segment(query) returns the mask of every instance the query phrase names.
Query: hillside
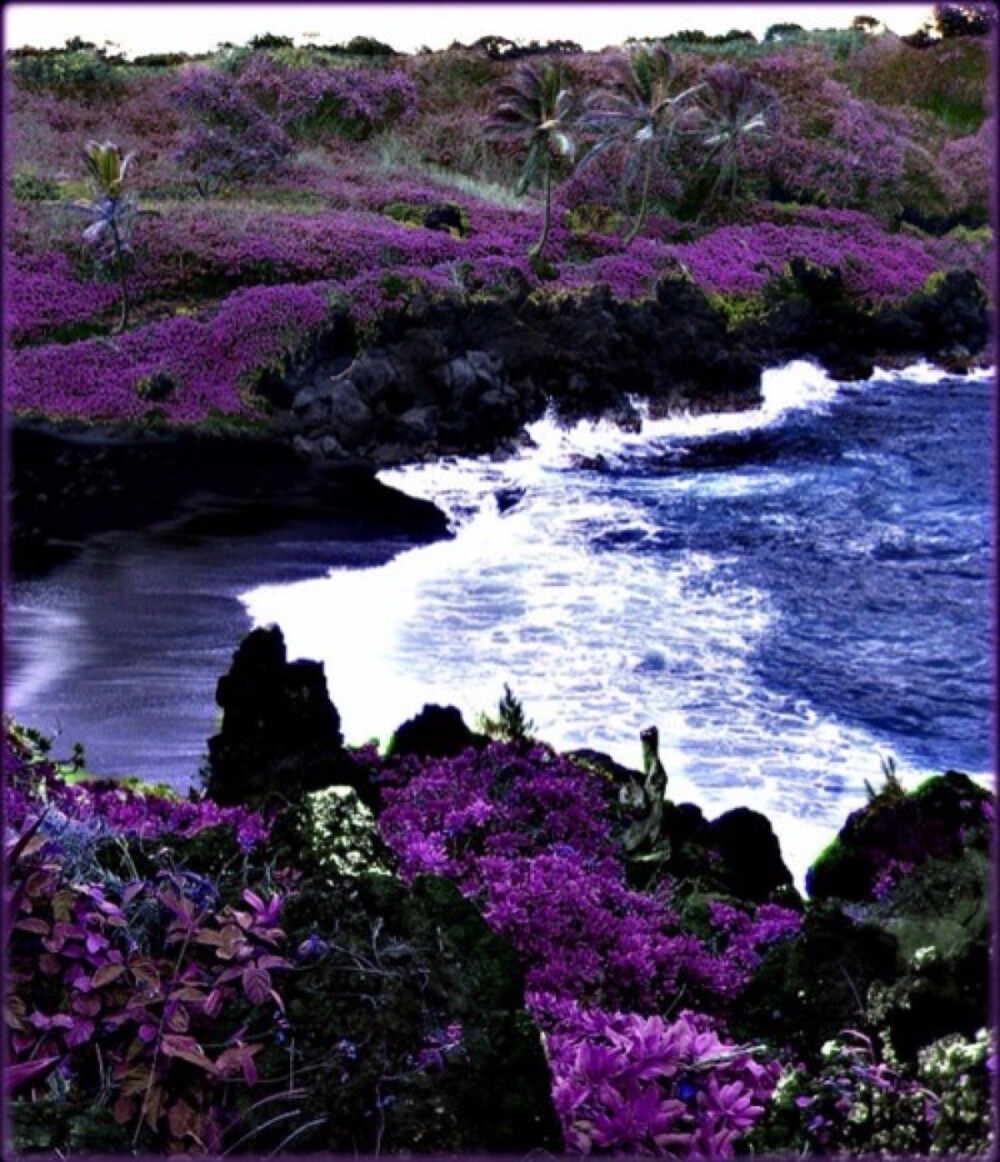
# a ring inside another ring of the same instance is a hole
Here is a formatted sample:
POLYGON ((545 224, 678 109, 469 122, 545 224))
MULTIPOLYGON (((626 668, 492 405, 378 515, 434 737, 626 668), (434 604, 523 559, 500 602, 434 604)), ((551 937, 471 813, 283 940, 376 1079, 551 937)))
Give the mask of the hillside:
MULTIPOLYGON (((658 411, 754 407, 762 368, 806 355, 842 378, 865 378, 876 365, 928 357, 959 369, 985 356, 990 276, 988 38, 960 36, 922 47, 859 29, 766 42, 686 40, 584 54, 568 42, 522 48, 500 38, 405 57, 372 40, 305 48, 267 36, 196 60, 169 54, 128 62, 76 41, 59 50, 8 53, 7 410, 16 427, 57 424, 58 434, 118 430, 176 440, 181 432, 276 439, 310 463, 394 463, 424 456, 501 449, 551 405, 567 418, 602 414, 635 425, 635 395, 658 411)), ((14 480, 15 563, 25 524, 43 538, 52 531, 27 494, 58 492, 58 482, 14 480)))

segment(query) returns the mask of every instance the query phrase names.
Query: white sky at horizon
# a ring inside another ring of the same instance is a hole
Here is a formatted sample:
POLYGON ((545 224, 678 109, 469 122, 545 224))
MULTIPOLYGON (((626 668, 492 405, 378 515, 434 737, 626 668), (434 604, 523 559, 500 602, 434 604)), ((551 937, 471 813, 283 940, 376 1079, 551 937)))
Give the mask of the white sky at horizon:
POLYGON ((847 27, 856 15, 874 16, 899 35, 909 34, 933 18, 933 4, 859 2, 853 3, 476 3, 277 3, 273 4, 173 3, 78 4, 29 2, 3 4, 4 47, 60 47, 75 36, 102 46, 109 43, 129 57, 155 52, 208 52, 224 41, 240 45, 263 33, 291 36, 300 44, 306 34, 315 34, 316 43, 341 44, 358 35, 371 36, 402 52, 412 53, 423 47, 440 50, 455 41, 468 44, 488 34, 516 41, 570 39, 589 51, 621 43, 630 37, 659 36, 689 28, 716 35, 735 29, 751 31, 759 40, 772 24, 791 22, 809 29, 847 27))

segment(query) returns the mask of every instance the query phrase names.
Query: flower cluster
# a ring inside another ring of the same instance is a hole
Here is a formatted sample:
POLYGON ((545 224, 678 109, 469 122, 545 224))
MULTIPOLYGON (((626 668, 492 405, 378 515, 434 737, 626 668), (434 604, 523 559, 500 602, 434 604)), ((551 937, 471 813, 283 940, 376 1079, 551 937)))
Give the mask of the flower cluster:
POLYGON ((762 221, 751 225, 723 226, 694 242, 678 244, 670 248, 698 285, 709 292, 748 295, 762 291, 769 282, 780 277, 793 258, 803 259, 815 266, 840 271, 847 291, 862 302, 877 305, 901 300, 921 289, 936 265, 921 241, 906 235, 889 236, 882 232, 873 220, 860 214, 852 215, 850 229, 819 228, 808 224, 808 210, 783 223, 762 221))
POLYGON ((109 283, 94 280, 82 281, 77 277, 67 256, 58 250, 36 255, 13 254, 9 257, 5 274, 5 283, 8 289, 8 305, 7 324, 9 341, 15 346, 71 333, 75 327, 87 328, 98 325, 116 299, 116 288, 109 283))
POLYGON ((784 1147, 793 1142, 796 1152, 884 1156, 938 1154, 988 1155, 990 1147, 988 1054, 989 1038, 985 1028, 969 1041, 953 1034, 922 1049, 916 1071, 903 1068, 888 1048, 880 1052, 869 1035, 850 1029, 821 1047, 822 1064, 816 1071, 800 1066, 785 1071, 778 1081, 766 1116, 754 1129, 751 1143, 756 1151, 766 1151, 777 1127, 784 1147))
POLYGON ((761 904, 752 912, 719 900, 711 900, 706 903, 709 937, 700 950, 689 958, 686 964, 687 978, 699 993, 705 992, 715 1006, 736 998, 749 981, 771 947, 795 935, 801 928, 802 916, 794 910, 773 904, 761 904))
POLYGON ((346 136, 355 140, 363 139, 393 123, 412 119, 416 106, 416 89, 411 79, 401 70, 345 67, 292 67, 281 63, 268 53, 258 52, 251 55, 234 80, 235 86, 286 131, 298 138, 312 142, 327 135, 346 136))
POLYGON ((72 782, 61 776, 53 763, 47 761, 36 747, 11 727, 7 727, 3 743, 3 812, 5 827, 15 830, 27 826, 30 820, 44 815, 40 833, 52 839, 57 846, 65 846, 60 837, 73 833, 94 837, 121 835, 147 840, 162 836, 179 837, 192 836, 205 829, 222 825, 232 830, 244 851, 266 838, 269 829, 260 812, 240 807, 222 807, 202 796, 180 797, 166 788, 152 788, 110 780, 72 782))
POLYGON ((532 1009, 541 1016, 554 1081, 553 1095, 569 1150, 585 1154, 597 1151, 687 1157, 727 1157, 762 1113, 781 1070, 777 1063, 755 1061, 755 1049, 723 1041, 704 1016, 684 1011, 669 1023, 661 1017, 584 1009, 575 1003, 534 996, 532 1009))
POLYGON ((174 423, 192 423, 216 414, 258 414, 253 392, 264 371, 280 371, 286 361, 314 335, 328 315, 325 287, 288 286, 249 288, 232 294, 210 317, 179 316, 130 331, 111 344, 95 339, 15 350, 8 364, 8 404, 14 411, 98 419, 139 419, 151 409, 140 387, 154 376, 165 376, 172 386, 166 398, 155 405, 161 415, 174 423))

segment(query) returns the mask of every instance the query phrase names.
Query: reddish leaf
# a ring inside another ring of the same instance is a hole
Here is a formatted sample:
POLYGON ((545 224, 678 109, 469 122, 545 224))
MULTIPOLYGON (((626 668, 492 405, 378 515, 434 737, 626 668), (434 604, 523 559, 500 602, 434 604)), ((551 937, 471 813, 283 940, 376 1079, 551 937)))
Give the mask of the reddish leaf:
POLYGON ((174 1001, 186 1001, 201 1002, 204 998, 204 991, 200 987, 188 985, 185 985, 175 990, 169 994, 169 1000, 174 1001))
POLYGON ((95 988, 100 988, 118 979, 125 973, 126 967, 122 964, 107 963, 98 968, 93 975, 92 981, 95 988))
POLYGON ((226 1049, 218 1057, 216 1063, 221 1073, 230 1074, 238 1068, 242 1071, 246 1085, 254 1085, 258 1079, 256 1067, 253 1061, 253 1056, 263 1047, 259 1044, 240 1044, 226 1049))
POLYGON ((257 963, 260 968, 268 969, 279 968, 283 969, 291 967, 287 959, 271 954, 264 954, 258 958, 257 963))
POLYGON ((48 894, 48 890, 52 879, 51 873, 46 871, 36 871, 29 876, 25 882, 24 887, 25 894, 29 897, 37 898, 48 894))
POLYGON ((186 1033, 190 1026, 190 1015, 187 1009, 181 1005, 169 1006, 165 1020, 165 1026, 174 1033, 186 1033))
POLYGON ((201 1128, 202 1116, 183 1099, 179 1098, 170 1105, 167 1114, 167 1123, 171 1136, 179 1142, 189 1135, 197 1139, 201 1128))
POLYGON ((242 975, 242 983, 244 991, 248 999, 252 1004, 259 1005, 264 1004, 271 993, 271 979, 269 973, 265 970, 251 965, 244 969, 242 975))
POLYGON ((8 1064, 3 1067, 3 1082, 4 1096, 9 1097, 33 1084, 37 1083, 53 1070, 60 1060, 60 1056, 52 1056, 23 1063, 8 1064))
POLYGON ((165 1035, 161 1038, 160 1045, 161 1050, 165 1056, 178 1058, 186 1061, 214 1074, 216 1070, 214 1065, 193 1037, 184 1035, 170 1033, 165 1035))
POLYGON ((39 918, 24 918, 14 923, 13 928, 20 931, 29 932, 45 936, 49 934, 50 930, 50 925, 45 921, 39 918))

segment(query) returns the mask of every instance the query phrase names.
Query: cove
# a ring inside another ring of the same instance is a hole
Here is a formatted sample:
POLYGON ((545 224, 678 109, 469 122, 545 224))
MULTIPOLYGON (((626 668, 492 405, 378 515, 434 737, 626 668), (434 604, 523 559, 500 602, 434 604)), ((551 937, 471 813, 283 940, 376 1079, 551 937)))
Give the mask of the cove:
POLYGON ((755 412, 646 421, 639 435, 589 422, 565 429, 546 419, 530 428, 534 445, 512 460, 452 460, 383 472, 382 481, 438 504, 451 516, 453 539, 419 547, 310 520, 230 542, 130 534, 99 538, 72 564, 12 588, 7 615, 7 712, 58 737, 58 754, 81 740, 93 770, 193 786, 217 717, 213 691, 242 634, 254 624, 279 623, 292 656, 321 659, 349 743, 381 739, 428 702, 455 703, 470 723, 511 685, 541 737, 561 748, 594 747, 637 767, 639 731, 658 725, 673 798, 695 801, 711 814, 742 804, 769 814, 796 879, 863 797, 865 780, 879 784, 882 758, 892 753, 906 785, 953 766, 987 779, 991 758, 989 421, 991 374, 953 378, 923 366, 843 385, 803 361, 765 374, 763 407, 755 412))

